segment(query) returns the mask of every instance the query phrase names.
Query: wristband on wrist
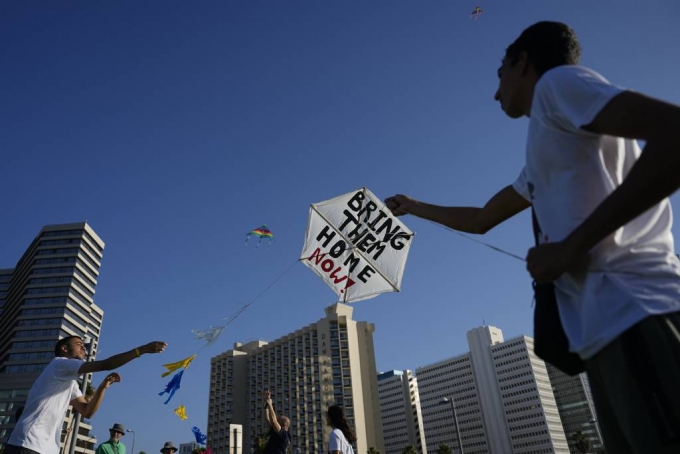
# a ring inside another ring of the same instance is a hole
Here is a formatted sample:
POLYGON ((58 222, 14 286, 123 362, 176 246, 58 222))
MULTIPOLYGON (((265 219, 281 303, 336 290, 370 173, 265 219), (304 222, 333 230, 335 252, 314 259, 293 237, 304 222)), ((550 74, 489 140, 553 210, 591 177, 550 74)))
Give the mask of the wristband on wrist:
POLYGON ((140 352, 138 348, 135 348, 135 353, 137 358, 140 357, 140 352))

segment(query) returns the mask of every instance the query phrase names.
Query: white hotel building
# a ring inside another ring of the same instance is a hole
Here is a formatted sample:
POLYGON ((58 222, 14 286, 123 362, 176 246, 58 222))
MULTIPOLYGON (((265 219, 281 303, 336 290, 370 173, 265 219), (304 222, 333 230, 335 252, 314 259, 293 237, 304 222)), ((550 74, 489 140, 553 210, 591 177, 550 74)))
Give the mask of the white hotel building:
POLYGON ((418 387, 417 379, 409 369, 404 371, 390 371, 378 375, 378 387, 385 448, 385 454, 401 454, 408 445, 413 446, 416 451, 421 454, 426 454, 427 450, 418 387))
POLYGON ((427 446, 430 454, 435 453, 441 444, 446 444, 457 454, 460 442, 466 454, 498 453, 535 454, 561 453, 568 454, 569 450, 553 393, 545 363, 533 353, 533 339, 523 335, 504 341, 501 330, 491 325, 470 330, 467 335, 470 352, 416 369, 427 446))

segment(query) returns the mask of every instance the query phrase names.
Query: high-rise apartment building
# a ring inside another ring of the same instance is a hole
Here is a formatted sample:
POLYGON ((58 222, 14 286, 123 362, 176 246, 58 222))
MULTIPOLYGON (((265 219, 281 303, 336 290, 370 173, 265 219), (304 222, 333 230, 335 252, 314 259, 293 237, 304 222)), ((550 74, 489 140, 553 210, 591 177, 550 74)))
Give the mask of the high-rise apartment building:
POLYGON ((181 443, 179 446, 178 454, 192 454, 192 453, 194 449, 198 449, 202 446, 195 442, 190 442, 188 443, 181 443))
POLYGON ((470 352, 417 369, 420 397, 428 449, 431 454, 435 452, 441 444, 445 444, 458 453, 461 445, 465 454, 480 453, 569 453, 545 363, 533 353, 533 339, 521 336, 505 341, 500 329, 488 325, 470 330, 467 335, 470 352))
POLYGON ((384 453, 373 344, 374 324, 352 320, 353 307, 338 303, 326 308, 326 317, 272 342, 257 341, 244 344, 236 343, 232 349, 211 359, 210 393, 208 423, 208 443, 217 454, 228 453, 230 423, 243 425, 243 442, 246 453, 255 444, 258 437, 266 432, 264 420, 263 392, 270 388, 276 413, 291 418, 292 454, 319 454, 327 452, 330 429, 326 421, 326 408, 334 404, 343 406, 348 422, 355 429, 358 439, 354 451, 365 453, 372 446, 384 453))
POLYGON ((419 387, 421 407, 428 453, 434 454, 441 445, 446 445, 458 453, 459 437, 466 453, 494 453, 489 447, 479 390, 474 375, 470 354, 468 353, 415 369, 419 387), (455 406, 457 423, 454 419, 453 407, 450 403, 452 399, 455 406))
POLYGON ((378 375, 378 388, 382 421, 385 454, 401 454, 407 446, 412 446, 420 454, 426 454, 427 450, 417 379, 409 369, 404 371, 391 371, 378 375))
MULTIPOLYGON (((86 222, 73 224, 51 225, 43 228, 27 249, 14 268, 0 270, 0 445, 4 445, 14 427, 16 411, 24 405, 29 390, 37 377, 54 356, 54 346, 59 339, 71 335, 78 335, 91 340, 95 352, 102 324, 103 312, 93 301, 104 247, 104 243, 86 222)), ((89 436, 90 425, 84 421, 77 431, 76 452, 92 454, 97 440, 89 436)), ((69 409, 65 418, 62 442, 70 445, 72 413, 69 409)), ((91 373, 83 379, 91 381, 91 373)))
POLYGON ((549 364, 546 364, 564 431, 572 454, 580 453, 574 435, 579 432, 588 440, 590 447, 590 452, 595 453, 603 452, 604 448, 600 433, 589 383, 586 373, 570 376, 549 364))

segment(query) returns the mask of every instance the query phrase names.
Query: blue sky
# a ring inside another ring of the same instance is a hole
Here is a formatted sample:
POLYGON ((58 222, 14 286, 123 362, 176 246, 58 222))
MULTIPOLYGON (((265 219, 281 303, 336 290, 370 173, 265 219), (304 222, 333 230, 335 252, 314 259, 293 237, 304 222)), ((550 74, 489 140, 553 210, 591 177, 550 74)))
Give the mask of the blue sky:
MULTIPOLYGON (((679 4, 674 0, 632 1, 486 1, 478 4, 486 11, 478 21, 468 18, 476 3, 457 0, 282 0, 65 2, 0 2, 0 129, 2 209, 0 267, 12 267, 43 225, 87 220, 107 244, 95 301, 105 310, 100 354, 107 356, 152 340, 166 340, 170 345, 163 355, 145 357, 119 369, 124 381, 112 388, 93 422, 99 441, 104 441, 112 424, 119 421, 137 432, 135 451, 157 452, 166 440, 189 443, 193 424, 206 429, 210 357, 229 349, 236 341, 271 340, 322 318, 324 307, 336 301, 334 293, 306 267, 298 263, 252 305, 212 347, 204 350, 183 376, 182 388, 167 407, 157 394, 165 387, 161 365, 190 355, 202 347, 189 330, 206 328, 252 299, 295 264, 301 249, 310 205, 365 186, 382 199, 399 192, 436 204, 480 206, 500 188, 512 182, 521 169, 527 119, 510 121, 492 99, 497 85, 496 71, 506 46, 526 27, 539 20, 560 20, 573 26, 583 43, 583 62, 615 83, 680 104, 679 4), (277 237, 271 248, 244 246, 245 233, 266 222, 277 237), (181 422, 171 410, 184 403, 190 419, 181 422)), ((414 368, 467 351, 465 332, 485 322, 500 327, 507 337, 532 332, 531 285, 523 263, 418 219, 403 220, 415 233, 400 294, 388 294, 355 304, 355 319, 374 322, 378 370, 414 368)), ((532 241, 529 215, 525 212, 480 239, 524 257, 532 241)))

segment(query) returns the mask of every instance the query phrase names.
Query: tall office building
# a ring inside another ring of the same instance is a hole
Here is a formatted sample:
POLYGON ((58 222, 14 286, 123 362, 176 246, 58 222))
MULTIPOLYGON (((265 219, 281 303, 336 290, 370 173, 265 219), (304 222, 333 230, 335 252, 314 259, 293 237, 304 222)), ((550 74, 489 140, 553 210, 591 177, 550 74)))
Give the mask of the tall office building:
POLYGON ((384 453, 373 341, 374 324, 352 320, 353 307, 339 303, 326 308, 326 317, 272 342, 256 341, 245 344, 236 343, 233 349, 211 359, 211 369, 208 423, 208 444, 219 454, 229 452, 229 423, 243 424, 243 443, 247 453, 258 437, 267 431, 264 421, 263 392, 267 389, 272 390, 272 398, 277 414, 290 417, 293 454, 319 454, 327 452, 330 429, 326 422, 326 407, 335 404, 343 406, 348 422, 355 428, 358 440, 355 447, 356 452, 366 453, 371 446, 384 453))
POLYGON ((191 442, 187 443, 183 443, 179 445, 179 447, 178 454, 192 454, 193 450, 201 447, 202 446, 195 442, 191 442))
POLYGON ((445 445, 453 449, 454 453, 459 451, 459 434, 465 453, 490 453, 503 451, 492 451, 487 440, 486 429, 478 386, 475 379, 470 354, 461 355, 418 368, 416 372, 419 387, 421 407, 428 453, 434 454, 441 445, 445 445), (454 398, 457 422, 453 417, 451 402, 454 398))
POLYGON ((564 431, 572 454, 576 454, 580 452, 577 447, 573 436, 579 431, 589 441, 591 453, 603 452, 604 448, 600 433, 588 379, 585 373, 569 376, 550 364, 546 364, 564 431))
POLYGON ((427 445, 430 453, 434 453, 440 444, 446 444, 458 453, 460 444, 466 454, 479 453, 569 453, 545 363, 533 353, 533 339, 521 336, 505 341, 500 329, 488 325, 470 330, 466 335, 471 352, 430 365, 418 368, 416 372, 418 379, 427 445))
MULTIPOLYGON (((15 424, 16 410, 24 405, 30 388, 37 377, 54 356, 54 346, 59 339, 71 335, 78 335, 91 340, 95 352, 102 324, 103 312, 93 301, 104 247, 104 243, 86 222, 73 224, 45 226, 30 245, 14 268, 0 270, 0 445, 4 446, 15 424)), ((92 454, 96 439, 89 436, 90 425, 84 421, 79 427, 76 436, 76 452, 92 454)), ((69 445, 72 434, 72 413, 69 409, 65 418, 62 443, 69 445)), ((89 382, 91 374, 83 378, 89 382)))
POLYGON ((385 454, 401 454, 407 446, 412 446, 420 454, 426 454, 427 450, 417 379, 409 369, 404 371, 391 371, 378 375, 378 386, 385 450, 385 454))

